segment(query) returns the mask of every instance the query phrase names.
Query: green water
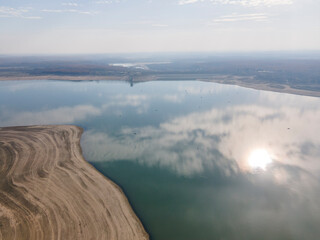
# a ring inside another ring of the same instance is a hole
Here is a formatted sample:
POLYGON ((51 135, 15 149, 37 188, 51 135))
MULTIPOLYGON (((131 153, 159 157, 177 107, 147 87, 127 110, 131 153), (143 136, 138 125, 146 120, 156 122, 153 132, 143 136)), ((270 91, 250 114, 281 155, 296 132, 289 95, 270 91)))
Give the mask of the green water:
POLYGON ((101 172, 121 186, 152 239, 156 240, 243 239, 320 239, 320 186, 319 181, 320 171, 320 98, 307 97, 253 90, 232 86, 193 81, 173 81, 140 83, 131 87, 128 83, 120 82, 4 81, 0 83, 0 127, 20 125, 45 124, 76 124, 85 129, 81 142, 85 158, 101 172))

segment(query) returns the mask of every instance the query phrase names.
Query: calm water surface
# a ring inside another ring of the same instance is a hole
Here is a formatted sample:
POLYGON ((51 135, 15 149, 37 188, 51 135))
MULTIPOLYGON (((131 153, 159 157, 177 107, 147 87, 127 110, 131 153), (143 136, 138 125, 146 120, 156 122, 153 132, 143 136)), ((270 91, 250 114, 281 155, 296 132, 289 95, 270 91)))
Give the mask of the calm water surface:
POLYGON ((0 83, 0 127, 21 125, 44 124, 76 124, 86 129, 81 142, 85 158, 104 174, 121 186, 127 195, 135 211, 154 240, 259 239, 320 239, 320 99, 316 98, 252 90, 239 87, 192 81, 149 82, 137 84, 132 87, 124 82, 5 81, 0 83))

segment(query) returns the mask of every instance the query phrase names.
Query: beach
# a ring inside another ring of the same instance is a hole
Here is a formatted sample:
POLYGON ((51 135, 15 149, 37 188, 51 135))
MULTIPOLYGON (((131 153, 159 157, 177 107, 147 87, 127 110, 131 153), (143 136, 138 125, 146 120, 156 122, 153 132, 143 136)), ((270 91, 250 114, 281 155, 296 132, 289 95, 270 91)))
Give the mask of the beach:
POLYGON ((67 125, 52 125, 48 126, 6 127, 0 129, 0 239, 98 239, 145 240, 149 238, 141 222, 135 214, 122 190, 114 183, 102 175, 83 158, 80 143, 80 138, 83 130, 77 126, 67 125))

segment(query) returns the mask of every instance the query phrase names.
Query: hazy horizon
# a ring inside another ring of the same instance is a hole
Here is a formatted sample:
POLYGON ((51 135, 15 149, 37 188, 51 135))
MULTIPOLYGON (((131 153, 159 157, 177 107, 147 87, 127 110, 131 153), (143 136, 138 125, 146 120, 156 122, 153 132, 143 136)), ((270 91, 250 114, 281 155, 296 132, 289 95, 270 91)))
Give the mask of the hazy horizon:
POLYGON ((78 52, 80 53, 0 53, 0 58, 10 59, 11 58, 37 58, 58 59, 62 59, 66 60, 76 58, 78 59, 79 57, 85 60, 94 60, 108 58, 120 58, 123 60, 127 59, 131 61, 136 61, 140 59, 150 59, 156 60, 160 58, 177 59, 185 59, 183 60, 200 58, 209 59, 234 59, 238 58, 245 59, 255 58, 262 59, 275 59, 279 58, 288 59, 294 58, 295 59, 303 58, 310 59, 320 59, 320 49, 314 49, 312 50, 287 50, 261 51, 257 50, 253 51, 189 51, 153 52, 105 52, 95 53, 91 52, 85 53, 78 52))
POLYGON ((320 2, 315 0, 169 0, 139 0, 135 1, 119 0, 97 1, 79 0, 71 0, 46 1, 32 0, 27 2, 20 0, 4 0, 0 5, 0 54, 28 55, 33 54, 82 54, 113 53, 206 52, 217 52, 296 51, 320 50, 320 2))

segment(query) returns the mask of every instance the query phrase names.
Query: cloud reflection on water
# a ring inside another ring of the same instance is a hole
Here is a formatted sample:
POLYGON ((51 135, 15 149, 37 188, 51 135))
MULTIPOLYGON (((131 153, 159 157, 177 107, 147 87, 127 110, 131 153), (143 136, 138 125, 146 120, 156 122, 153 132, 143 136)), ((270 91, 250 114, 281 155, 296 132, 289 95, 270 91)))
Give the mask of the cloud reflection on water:
POLYGON ((1 125, 6 126, 36 125, 42 124, 46 125, 51 124, 68 124, 73 123, 76 121, 83 120, 91 116, 97 116, 101 114, 102 110, 98 108, 91 105, 78 105, 70 107, 61 107, 39 111, 25 111, 17 112, 8 110, 0 109, 1 116, 0 117, 0 121, 1 125))
MULTIPOLYGON (((83 153, 88 161, 95 161, 95 166, 99 165, 124 188, 133 204, 140 205, 140 215, 161 234, 168 234, 163 239, 199 239, 199 234, 204 234, 202 239, 210 239, 212 235, 226 239, 318 239, 320 218, 320 189, 319 182, 320 130, 318 126, 320 119, 320 103, 318 98, 312 98, 244 89, 238 87, 196 82, 179 82, 169 83, 151 82, 126 89, 121 85, 83 83, 67 87, 66 83, 59 83, 55 92, 61 92, 60 97, 52 96, 40 88, 30 93, 23 88, 14 90, 24 97, 10 107, 10 102, 15 103, 18 94, 12 94, 12 98, 8 101, 10 94, 3 90, 7 97, 0 107, 0 126, 36 124, 59 124, 63 123, 80 124, 86 128, 82 140, 83 153), (247 161, 250 153, 256 149, 265 149, 274 160, 267 166, 265 171, 253 170, 248 167, 247 161), (45 98, 29 103, 26 109, 18 105, 23 101, 31 101, 27 96, 36 95, 44 91, 45 98), (163 221, 176 228, 166 231, 163 221), (71 94, 70 98, 62 98, 71 94)), ((49 83, 52 88, 56 83, 49 83)))
POLYGON ((46 108, 42 110, 22 111, 17 111, 9 109, 4 105, 0 107, 0 126, 5 126, 38 125, 41 124, 45 125, 50 124, 73 124, 76 122, 85 120, 90 117, 95 117, 100 116, 104 113, 111 108, 115 108, 117 113, 121 112, 121 107, 130 107, 135 108, 135 112, 138 114, 141 114, 147 111, 149 107, 148 101, 148 96, 144 95, 117 95, 111 97, 110 101, 104 103, 100 106, 96 106, 89 104, 85 104, 70 106, 64 106, 52 108, 50 109, 46 108))
MULTIPOLYGON (((267 93, 263 93, 259 98, 265 104, 241 104, 223 108, 214 108, 210 110, 186 114, 161 123, 157 126, 131 127, 124 127, 115 135, 91 130, 84 133, 82 144, 86 158, 91 161, 119 161, 124 160, 137 162, 143 166, 156 167, 169 170, 178 177, 170 181, 172 185, 158 194, 174 194, 179 191, 183 198, 181 206, 174 206, 176 216, 172 222, 177 221, 186 228, 197 226, 197 232, 220 234, 226 239, 259 239, 301 239, 315 239, 319 236, 320 208, 319 164, 320 134, 318 126, 320 119, 319 103, 310 98, 302 100, 310 103, 296 103, 305 107, 295 106, 293 100, 286 105, 273 100, 267 93), (266 149, 274 160, 264 170, 257 173, 248 167, 247 161, 251 151, 260 148, 266 149), (182 181, 183 177, 194 179, 186 183, 182 181), (192 194, 192 205, 188 202, 191 197, 187 194, 192 194)), ((153 204, 157 204, 160 208, 178 200, 174 197, 166 203, 157 202, 156 198, 152 198, 153 204)), ((146 184, 158 189, 163 180, 151 180, 146 184)), ((185 230, 177 235, 187 232, 183 239, 195 239, 192 230, 185 230)), ((298 98, 289 96, 289 100, 298 98)), ((150 194, 146 186, 146 194, 150 194)), ((153 214, 148 220, 153 219, 153 214)))
POLYGON ((303 113, 300 109, 292 107, 281 107, 277 108, 254 105, 237 105, 221 109, 213 109, 203 112, 196 112, 183 116, 177 117, 169 121, 162 123, 157 127, 146 126, 139 128, 123 128, 118 136, 111 136, 106 133, 91 131, 85 133, 83 143, 85 150, 92 161, 136 160, 143 164, 156 165, 168 168, 182 175, 189 175, 200 173, 207 168, 217 168, 227 176, 240 170, 245 172, 249 170, 247 161, 251 151, 258 148, 267 149, 274 159, 274 165, 281 164, 298 167, 316 175, 319 173, 318 155, 320 147, 319 130, 317 126, 320 121, 320 109, 304 109, 303 113))

